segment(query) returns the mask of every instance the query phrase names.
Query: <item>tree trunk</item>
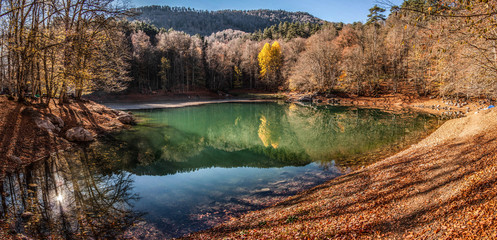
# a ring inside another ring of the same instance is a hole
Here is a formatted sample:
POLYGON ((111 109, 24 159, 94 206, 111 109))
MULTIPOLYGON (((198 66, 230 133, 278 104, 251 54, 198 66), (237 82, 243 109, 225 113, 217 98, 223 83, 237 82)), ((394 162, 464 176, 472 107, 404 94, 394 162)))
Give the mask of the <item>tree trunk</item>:
POLYGON ((64 82, 60 90, 59 99, 59 105, 62 105, 65 101, 67 97, 67 87, 65 82, 64 82))
POLYGON ((79 100, 80 100, 82 96, 83 90, 82 88, 79 88, 76 90, 76 94, 75 98, 79 100))

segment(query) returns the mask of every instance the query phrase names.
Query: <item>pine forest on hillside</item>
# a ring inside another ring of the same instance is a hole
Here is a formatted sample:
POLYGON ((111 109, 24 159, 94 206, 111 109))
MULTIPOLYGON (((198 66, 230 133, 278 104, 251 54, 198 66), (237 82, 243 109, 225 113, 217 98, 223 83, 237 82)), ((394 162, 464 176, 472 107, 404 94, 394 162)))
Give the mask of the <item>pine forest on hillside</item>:
POLYGON ((203 35, 209 35, 213 33, 228 29, 232 29, 247 32, 253 32, 279 24, 280 22, 299 23, 322 23, 325 22, 307 13, 301 12, 293 12, 270 10, 259 10, 245 11, 233 10, 211 11, 205 11, 182 7, 156 6, 149 6, 132 9, 135 15, 130 18, 130 20, 137 20, 146 22, 154 25, 159 28, 163 28, 168 29, 172 28, 176 30, 185 32, 192 35, 198 34, 203 35))

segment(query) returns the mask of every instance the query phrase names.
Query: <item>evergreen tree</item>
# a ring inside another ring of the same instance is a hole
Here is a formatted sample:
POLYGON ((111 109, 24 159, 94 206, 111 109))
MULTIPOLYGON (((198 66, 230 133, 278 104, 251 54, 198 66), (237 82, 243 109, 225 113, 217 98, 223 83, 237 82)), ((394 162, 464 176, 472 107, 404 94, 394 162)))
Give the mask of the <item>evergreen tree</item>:
POLYGON ((373 24, 377 25, 381 22, 383 22, 386 20, 386 16, 383 14, 385 11, 385 9, 378 7, 380 6, 375 5, 375 6, 370 9, 369 8, 370 14, 368 14, 368 20, 366 24, 373 24))

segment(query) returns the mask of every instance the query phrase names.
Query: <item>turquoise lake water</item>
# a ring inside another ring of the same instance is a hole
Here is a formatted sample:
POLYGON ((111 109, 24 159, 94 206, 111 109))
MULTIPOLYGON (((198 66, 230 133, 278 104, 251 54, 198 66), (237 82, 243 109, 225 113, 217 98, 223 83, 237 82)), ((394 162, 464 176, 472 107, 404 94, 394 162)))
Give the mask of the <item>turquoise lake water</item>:
POLYGON ((140 120, 138 125, 129 130, 103 138, 98 142, 82 148, 57 154, 46 160, 27 167, 18 173, 11 174, 3 181, 2 214, 10 219, 16 231, 42 237, 54 232, 63 236, 114 238, 120 236, 156 239, 175 237, 211 227, 236 215, 268 206, 306 189, 310 188, 398 150, 418 140, 440 123, 435 116, 419 113, 391 113, 375 109, 363 109, 333 106, 303 106, 292 104, 269 102, 265 103, 225 103, 173 109, 142 110, 133 112, 140 120), (34 214, 26 218, 26 212, 34 214))

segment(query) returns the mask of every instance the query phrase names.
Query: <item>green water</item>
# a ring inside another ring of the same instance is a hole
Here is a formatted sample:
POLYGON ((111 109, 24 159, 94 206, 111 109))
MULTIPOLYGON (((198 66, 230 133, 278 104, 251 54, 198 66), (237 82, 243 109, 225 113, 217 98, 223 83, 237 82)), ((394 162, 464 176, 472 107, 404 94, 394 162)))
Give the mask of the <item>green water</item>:
POLYGON ((142 165, 154 165, 158 168, 138 168, 136 174, 164 175, 210 167, 256 167, 260 168, 290 166, 302 166, 314 162, 321 164, 333 163, 339 165, 355 164, 350 160, 367 153, 401 143, 406 139, 423 133, 433 126, 434 117, 417 113, 407 114, 393 114, 374 109, 353 109, 345 107, 324 107, 316 109, 289 104, 259 103, 257 104, 216 104, 178 109, 137 111, 134 113, 143 121, 136 128, 117 137, 120 141, 126 141, 136 154, 129 163, 132 167, 142 165), (261 154, 266 157, 259 158, 261 154))
POLYGON ((52 233, 91 237, 137 236, 146 239, 177 237, 195 231, 205 229, 243 212, 262 208, 301 191, 343 174, 355 167, 367 164, 381 156, 394 152, 417 140, 438 125, 438 120, 433 116, 417 113, 395 114, 373 109, 360 109, 344 107, 315 107, 271 102, 267 103, 226 103, 174 109, 143 110, 133 112, 140 120, 139 124, 130 130, 104 138, 88 147, 55 155, 43 162, 28 167, 20 172, 9 175, 4 181, 2 192, 6 192, 9 197, 2 197, 3 214, 17 217, 17 231, 37 236, 45 236, 52 233), (23 227, 27 220, 20 215, 27 210, 41 217, 28 228, 23 227))

